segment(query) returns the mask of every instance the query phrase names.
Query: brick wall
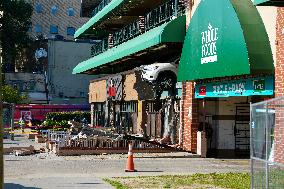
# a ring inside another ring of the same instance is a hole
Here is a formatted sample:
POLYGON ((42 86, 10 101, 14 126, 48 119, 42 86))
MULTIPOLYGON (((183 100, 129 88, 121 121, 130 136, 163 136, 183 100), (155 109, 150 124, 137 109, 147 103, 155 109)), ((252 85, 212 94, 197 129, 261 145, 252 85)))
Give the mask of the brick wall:
POLYGON ((194 98, 194 86, 193 82, 183 82, 182 89, 183 89, 182 93, 181 108, 181 124, 183 128, 183 131, 182 146, 184 150, 192 152, 196 152, 197 148, 197 138, 198 118, 198 103, 197 99, 194 98))
POLYGON ((276 42, 277 40, 276 53, 276 59, 275 78, 275 96, 277 97, 284 96, 284 9, 283 7, 279 7, 277 11, 277 21, 276 25, 277 29, 276 42))
MULTIPOLYGON (((277 11, 276 36, 277 45, 276 46, 276 56, 275 75, 275 97, 279 97, 284 96, 284 7, 279 7, 277 11)), ((275 136, 275 161, 278 162, 284 163, 284 110, 279 108, 280 109, 276 109, 276 117, 275 136)), ((282 103, 284 103, 284 100, 282 100, 282 103)))

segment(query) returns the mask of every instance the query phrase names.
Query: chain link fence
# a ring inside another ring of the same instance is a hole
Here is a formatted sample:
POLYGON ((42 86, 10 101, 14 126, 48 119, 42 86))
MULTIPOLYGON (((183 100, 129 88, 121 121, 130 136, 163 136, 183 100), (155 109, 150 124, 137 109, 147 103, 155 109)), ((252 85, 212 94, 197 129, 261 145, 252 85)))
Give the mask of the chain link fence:
POLYGON ((251 155, 251 188, 258 189, 263 188, 280 189, 284 189, 284 97, 258 103, 252 104, 251 107, 251 130, 250 134, 251 155))

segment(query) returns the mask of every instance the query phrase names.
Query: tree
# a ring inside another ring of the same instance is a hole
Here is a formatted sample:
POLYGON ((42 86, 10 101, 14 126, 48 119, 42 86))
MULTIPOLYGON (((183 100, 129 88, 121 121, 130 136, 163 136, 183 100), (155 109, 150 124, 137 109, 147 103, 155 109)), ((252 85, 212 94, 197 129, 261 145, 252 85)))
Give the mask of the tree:
POLYGON ((4 85, 3 87, 2 85, 2 92, 1 90, 2 96, 2 101, 6 102, 11 103, 19 104, 22 103, 27 100, 27 94, 22 95, 18 90, 19 89, 16 89, 8 85, 4 85))
POLYGON ((20 52, 26 47, 30 39, 27 33, 31 24, 30 19, 32 15, 33 9, 31 5, 23 0, 1 0, 0 9, 4 12, 3 16, 0 21, 2 25, 0 33, 0 38, 2 46, 3 66, 4 71, 14 71, 16 57, 19 57, 20 52))

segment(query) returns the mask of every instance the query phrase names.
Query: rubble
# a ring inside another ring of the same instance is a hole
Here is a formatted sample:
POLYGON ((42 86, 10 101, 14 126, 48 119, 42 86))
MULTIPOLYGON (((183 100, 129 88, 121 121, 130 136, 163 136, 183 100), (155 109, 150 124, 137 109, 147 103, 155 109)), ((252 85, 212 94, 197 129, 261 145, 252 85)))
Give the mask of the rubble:
POLYGON ((33 153, 35 152, 27 149, 22 149, 20 150, 15 150, 14 152, 15 156, 23 156, 35 154, 33 153))

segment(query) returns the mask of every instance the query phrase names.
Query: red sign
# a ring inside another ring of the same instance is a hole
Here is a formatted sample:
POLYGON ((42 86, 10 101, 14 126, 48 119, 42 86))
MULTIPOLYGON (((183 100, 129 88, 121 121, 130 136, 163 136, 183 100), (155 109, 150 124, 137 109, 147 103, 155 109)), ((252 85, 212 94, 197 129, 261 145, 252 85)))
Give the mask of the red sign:
POLYGON ((206 96, 206 86, 200 86, 199 89, 199 95, 202 96, 206 96))
POLYGON ((111 97, 115 97, 116 95, 116 91, 115 87, 109 87, 108 92, 109 96, 111 97))

